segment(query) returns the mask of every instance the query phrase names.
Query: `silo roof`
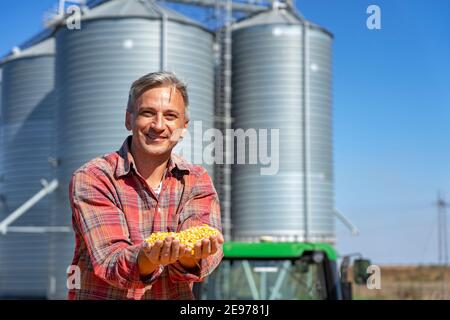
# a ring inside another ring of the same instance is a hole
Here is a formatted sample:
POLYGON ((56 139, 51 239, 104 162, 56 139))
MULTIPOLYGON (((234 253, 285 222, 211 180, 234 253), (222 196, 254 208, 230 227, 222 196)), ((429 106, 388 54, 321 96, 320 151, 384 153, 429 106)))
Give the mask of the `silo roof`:
POLYGON ((311 28, 319 29, 323 31, 333 37, 332 33, 324 28, 309 21, 299 16, 293 12, 287 9, 281 8, 272 8, 266 11, 258 12, 248 17, 243 18, 233 25, 233 30, 256 26, 261 25, 269 25, 273 24, 277 25, 281 24, 290 25, 306 25, 311 28))
POLYGON ((266 11, 260 12, 245 18, 239 21, 234 25, 234 29, 236 29, 258 25, 277 24, 301 24, 303 19, 286 10, 282 9, 271 9, 266 11))
POLYGON ((159 6, 154 3, 150 0, 110 0, 91 9, 85 9, 82 16, 82 20, 90 20, 112 18, 129 18, 133 17, 151 19, 160 19, 161 17, 160 11, 164 12, 169 20, 175 20, 184 23, 201 27, 202 26, 198 23, 173 10, 159 6))
POLYGON ((16 53, 13 52, 0 61, 0 66, 3 64, 16 59, 32 57, 36 56, 49 55, 55 55, 55 47, 54 38, 52 37, 44 40, 32 46, 20 51, 16 53))

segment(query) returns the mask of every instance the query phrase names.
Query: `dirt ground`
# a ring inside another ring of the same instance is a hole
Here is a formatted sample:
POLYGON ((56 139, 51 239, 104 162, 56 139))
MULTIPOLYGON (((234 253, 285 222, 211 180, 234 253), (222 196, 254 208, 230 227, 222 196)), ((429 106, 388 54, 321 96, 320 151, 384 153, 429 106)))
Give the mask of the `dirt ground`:
POLYGON ((380 266, 381 270, 381 289, 369 289, 364 285, 359 285, 353 284, 353 295, 354 299, 391 299, 428 300, 450 300, 450 267, 436 266, 389 266, 380 266))

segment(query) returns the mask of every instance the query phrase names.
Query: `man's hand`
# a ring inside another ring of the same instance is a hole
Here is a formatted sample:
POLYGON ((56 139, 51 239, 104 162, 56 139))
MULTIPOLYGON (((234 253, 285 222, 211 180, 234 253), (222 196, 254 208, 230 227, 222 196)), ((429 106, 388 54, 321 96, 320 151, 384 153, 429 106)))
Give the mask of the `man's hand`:
POLYGON ((159 240, 152 245, 145 243, 138 259, 139 263, 140 272, 143 276, 149 274, 158 268, 159 265, 168 265, 178 261, 186 268, 193 268, 198 265, 198 261, 216 253, 224 242, 223 236, 219 233, 218 235, 197 242, 194 247, 194 254, 191 253, 191 249, 187 248, 184 244, 180 244, 178 239, 173 239, 173 237, 166 237, 164 241, 159 240))
POLYGON ((151 263, 164 266, 173 263, 183 256, 190 254, 190 250, 186 248, 185 244, 180 244, 178 239, 173 239, 173 237, 166 237, 164 241, 158 240, 154 245, 146 244, 143 249, 145 255, 151 263))
POLYGON ((171 237, 167 237, 164 241, 158 240, 153 246, 145 242, 138 257, 138 263, 140 274, 144 276, 149 274, 153 272, 161 265, 167 265, 172 263, 178 260, 182 256, 189 254, 190 250, 185 247, 185 245, 179 244, 179 240, 175 239, 175 240, 171 237))
POLYGON ((194 254, 189 253, 188 255, 184 255, 179 258, 179 262, 186 268, 193 268, 198 265, 198 260, 206 258, 216 253, 224 242, 223 236, 219 233, 218 235, 212 236, 208 239, 204 239, 196 243, 194 247, 194 254))
POLYGON ((202 241, 198 241, 194 247, 194 252, 193 257, 196 259, 201 259, 206 258, 216 253, 224 242, 224 240, 221 234, 219 233, 218 235, 214 236, 210 236, 210 238, 208 239, 203 239, 202 241))

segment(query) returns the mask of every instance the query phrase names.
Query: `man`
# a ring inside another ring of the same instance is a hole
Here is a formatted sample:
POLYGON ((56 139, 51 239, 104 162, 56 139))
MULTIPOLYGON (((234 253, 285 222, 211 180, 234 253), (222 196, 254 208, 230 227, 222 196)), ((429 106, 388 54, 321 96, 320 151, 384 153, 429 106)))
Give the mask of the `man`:
POLYGON ((221 231, 220 210, 217 194, 207 172, 204 168, 189 163, 171 151, 188 127, 188 97, 186 86, 171 73, 157 72, 143 76, 132 84, 126 113, 125 126, 133 134, 127 138, 119 151, 92 160, 74 172, 69 189, 69 193, 73 216, 72 220, 76 238, 76 246, 72 265, 79 267, 81 274, 81 289, 69 289, 69 299, 193 299, 193 282, 201 281, 217 267, 223 256, 221 245, 224 241, 221 234, 200 241, 195 245, 194 254, 177 240, 169 237, 151 246, 143 240, 154 232, 163 231, 178 232, 194 226, 207 224, 221 231))

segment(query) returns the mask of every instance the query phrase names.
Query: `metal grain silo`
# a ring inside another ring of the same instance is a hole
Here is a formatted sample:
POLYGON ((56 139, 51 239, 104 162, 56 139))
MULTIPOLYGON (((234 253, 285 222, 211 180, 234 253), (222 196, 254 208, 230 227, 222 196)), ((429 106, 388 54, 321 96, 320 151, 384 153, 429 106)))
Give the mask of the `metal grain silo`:
POLYGON ((2 70, 0 67, 0 216, 3 216, 4 205, 3 192, 3 156, 4 152, 3 141, 3 129, 2 108, 2 70))
MULTIPOLYGON (((260 169, 269 165, 234 165, 232 172, 232 221, 235 240, 255 240, 263 236, 269 236, 282 241, 322 241, 333 242, 335 238, 333 209, 332 131, 332 35, 326 30, 307 21, 286 9, 275 7, 271 10, 261 13, 239 22, 233 27, 232 38, 233 66, 232 101, 233 129, 254 129, 258 132, 263 129, 279 129, 279 171, 273 175, 262 175, 260 169)), ((247 142, 247 148, 261 149, 261 144, 247 142)))
MULTIPOLYGON (((5 206, 3 190, 3 182, 4 178, 3 171, 3 161, 4 163, 3 157, 4 153, 3 132, 3 123, 2 112, 3 114, 2 105, 2 70, 0 67, 0 217, 3 217, 4 215, 5 206)), ((1 251, 0 254, 1 256, 1 251)))
MULTIPOLYGON (((55 111, 54 94, 54 40, 50 38, 22 51, 16 51, 1 62, 3 75, 2 88, 2 121, 4 143, 2 151, 4 160, 3 165, 4 179, 3 183, 4 209, 0 221, 29 200, 43 188, 41 180, 51 181, 54 177, 53 171, 48 158, 54 156, 54 145, 53 140, 55 135, 54 124, 55 111)), ((44 233, 37 233, 30 227, 48 227, 50 218, 51 197, 47 196, 40 201, 10 225, 6 234, 0 234, 0 297, 45 298, 48 284, 48 235, 44 233)))
MULTIPOLYGON (((80 30, 70 30, 62 25, 56 33, 56 73, 59 108, 58 123, 62 126, 58 127, 58 156, 60 164, 58 170, 59 189, 53 219, 54 225, 71 225, 71 213, 67 196, 69 179, 75 170, 91 159, 119 149, 125 137, 129 134, 124 127, 125 111, 130 85, 137 78, 147 73, 163 69, 172 71, 189 83, 191 127, 197 119, 202 121, 203 130, 213 126, 214 94, 213 55, 213 36, 196 23, 173 11, 159 7, 149 1, 127 0, 112 0, 84 12, 82 16, 80 30)), ((74 239, 72 235, 55 234, 52 243, 52 284, 49 297, 62 298, 66 296, 66 270, 73 256, 74 239)))

